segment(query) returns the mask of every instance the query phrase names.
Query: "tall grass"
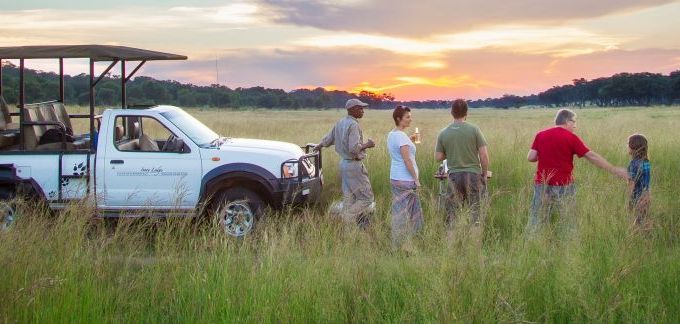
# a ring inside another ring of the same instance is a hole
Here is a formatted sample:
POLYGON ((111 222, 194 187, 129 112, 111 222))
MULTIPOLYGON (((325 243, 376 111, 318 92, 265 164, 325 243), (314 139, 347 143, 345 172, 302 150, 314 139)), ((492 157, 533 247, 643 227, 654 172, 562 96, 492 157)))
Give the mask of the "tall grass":
MULTIPOLYGON (((226 238, 213 226, 200 226, 188 220, 123 220, 115 224, 92 220, 92 207, 80 203, 55 216, 27 205, 21 208, 24 213, 11 231, 0 235, 0 317, 5 322, 235 322, 450 322, 454 321, 477 322, 592 322, 680 322, 680 202, 676 176, 680 174, 679 143, 675 126, 680 120, 679 109, 579 110, 578 132, 591 148, 620 166, 627 163, 625 144, 629 134, 640 131, 648 137, 653 170, 651 229, 642 232, 633 227, 625 206, 625 183, 582 161, 576 162, 578 231, 567 237, 549 227, 531 241, 524 234, 532 191, 532 176, 535 166, 524 160, 535 131, 550 125, 554 110, 513 111, 473 110, 469 119, 480 126, 488 139, 494 179, 490 183, 491 199, 483 232, 473 231, 462 222, 451 230, 444 229, 444 214, 437 207, 437 184, 431 176, 437 168, 432 156, 436 134, 449 120, 448 111, 415 110, 413 123, 424 133, 417 157, 425 189, 421 192, 426 228, 414 239, 411 253, 391 250, 389 232, 389 157, 384 147, 391 124, 390 112, 368 111, 363 121, 364 135, 379 142, 366 161, 379 207, 370 230, 361 231, 330 218, 325 212, 329 202, 340 197, 336 155, 330 150, 324 150, 325 191, 320 206, 270 213, 251 236, 241 240, 226 238)), ((301 144, 319 140, 344 111, 277 111, 225 112, 196 110, 191 112, 223 135, 284 140, 301 144)))

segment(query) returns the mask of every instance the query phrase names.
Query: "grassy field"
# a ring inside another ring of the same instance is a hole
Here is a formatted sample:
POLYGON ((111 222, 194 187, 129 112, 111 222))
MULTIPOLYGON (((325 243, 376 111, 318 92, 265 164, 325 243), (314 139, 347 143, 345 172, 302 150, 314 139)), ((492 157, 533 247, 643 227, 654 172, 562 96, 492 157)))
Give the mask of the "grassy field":
MULTIPOLYGON (((228 239, 209 226, 197 227, 184 220, 123 221, 116 226, 91 221, 91 207, 77 205, 54 217, 29 207, 11 232, 0 234, 0 321, 11 322, 369 322, 680 322, 680 203, 678 186, 680 142, 677 126, 680 121, 680 110, 673 108, 579 110, 578 133, 591 148, 619 166, 628 165, 626 138, 636 131, 649 137, 652 168, 651 230, 636 231, 625 208, 625 183, 583 161, 576 162, 578 235, 564 239, 549 229, 532 241, 523 236, 532 192, 532 176, 536 166, 525 161, 535 131, 551 125, 555 110, 472 110, 468 120, 480 126, 487 138, 494 177, 490 184, 491 198, 483 233, 476 233, 462 223, 450 230, 444 229, 444 214, 436 207, 438 184, 432 176, 437 166, 432 157, 437 132, 451 120, 448 111, 416 110, 412 115, 424 138, 416 153, 424 188, 421 194, 425 215, 425 228, 413 242, 411 253, 391 250, 389 232, 390 217, 389 158, 385 146, 387 133, 392 127, 391 112, 368 110, 362 123, 365 135, 378 141, 366 162, 378 205, 372 228, 366 232, 347 227, 326 215, 327 204, 341 196, 336 156, 332 149, 324 151, 325 189, 321 206, 267 215, 254 234, 242 240, 228 239)), ((275 139, 301 144, 318 141, 345 111, 254 111, 238 112, 194 110, 193 114, 224 136, 275 139)))

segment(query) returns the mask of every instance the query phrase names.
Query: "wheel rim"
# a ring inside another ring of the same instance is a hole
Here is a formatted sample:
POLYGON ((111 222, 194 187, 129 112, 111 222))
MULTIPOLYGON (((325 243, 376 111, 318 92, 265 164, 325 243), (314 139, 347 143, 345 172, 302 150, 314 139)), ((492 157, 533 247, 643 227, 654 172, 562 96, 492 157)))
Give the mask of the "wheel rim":
POLYGON ((16 215, 14 208, 6 202, 0 202, 0 231, 4 231, 9 229, 15 221, 16 215))
POLYGON ((220 223, 227 235, 239 237, 244 235, 251 231, 254 223, 254 214, 250 206, 244 201, 238 201, 234 202, 230 202, 223 207, 221 212, 220 223))

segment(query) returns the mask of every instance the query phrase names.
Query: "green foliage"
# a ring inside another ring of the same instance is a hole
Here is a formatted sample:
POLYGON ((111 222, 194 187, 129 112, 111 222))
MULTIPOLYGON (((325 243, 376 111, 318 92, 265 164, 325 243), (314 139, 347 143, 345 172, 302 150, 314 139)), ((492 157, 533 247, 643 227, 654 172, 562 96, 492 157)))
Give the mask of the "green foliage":
MULTIPOLYGON (((490 182, 491 198, 483 233, 472 230, 463 222, 451 230, 444 229, 442 212, 437 207, 438 182, 430 176, 437 167, 432 155, 437 132, 450 118, 447 111, 417 110, 412 115, 424 138, 418 147, 417 158, 424 187, 420 193, 424 208, 425 228, 413 241, 409 253, 390 249, 389 155, 384 145, 387 132, 393 127, 390 112, 368 110, 362 122, 365 136, 374 138, 379 146, 370 151, 366 163, 379 207, 370 230, 364 233, 333 219, 325 212, 330 202, 340 197, 337 156, 332 149, 324 150, 325 186, 321 205, 267 214, 253 235, 241 240, 228 239, 209 222, 201 224, 179 219, 122 220, 116 225, 92 218, 94 212, 88 204, 75 204, 55 216, 27 204, 20 208, 24 213, 12 231, 0 234, 2 277, 0 281, 0 318, 5 322, 403 322, 680 322, 680 207, 677 184, 680 167, 676 158, 680 145, 673 131, 680 120, 680 109, 585 109, 579 112, 579 135, 593 148, 615 164, 624 165, 628 160, 624 146, 628 134, 641 131, 648 137, 653 170, 651 223, 649 231, 634 228, 625 206, 625 184, 584 161, 576 160, 578 233, 566 238, 552 227, 531 241, 524 235, 532 189, 534 166, 524 159, 535 131, 551 124, 554 110, 492 111, 483 109, 472 111, 468 119, 481 127, 487 137, 494 177, 490 182)), ((264 138, 303 143, 321 138, 344 111, 225 111, 204 109, 190 112, 222 135, 264 138)))
MULTIPOLYGON (((351 98, 357 98, 368 103, 373 109, 391 109, 400 104, 418 108, 450 108, 451 100, 399 101, 391 94, 365 91, 355 94, 337 90, 329 91, 323 88, 307 89, 299 89, 288 92, 278 89, 270 89, 259 86, 248 88, 231 89, 223 85, 198 86, 169 80, 163 81, 141 76, 133 79, 127 86, 128 105, 168 104, 186 107, 218 107, 223 108, 254 107, 284 109, 315 108, 343 108, 346 101, 351 98)), ((644 106, 674 103, 680 99, 680 71, 675 71, 668 76, 650 73, 622 73, 606 78, 600 78, 589 81, 583 78, 573 80, 573 84, 553 87, 536 95, 522 96, 506 94, 499 98, 491 98, 469 101, 470 107, 518 108, 522 106, 578 106, 595 105, 604 107, 613 106, 644 106)), ((26 69, 26 98, 28 102, 38 102, 58 99, 58 75, 54 73, 26 69)), ((65 76, 65 89, 66 103, 84 105, 89 103, 88 91, 89 75, 65 76)), ((102 79, 95 93, 97 105, 112 106, 120 105, 120 78, 109 75, 102 79)), ((3 63, 4 84, 4 98, 11 103, 16 103, 18 99, 18 69, 10 63, 3 63)))
POLYGON ((584 106, 588 104, 600 106, 645 106, 665 104, 672 104, 674 99, 680 99, 679 95, 673 92, 674 73, 667 76, 660 74, 646 73, 620 73, 608 78, 600 78, 589 81, 582 79, 575 79, 572 85, 556 86, 537 95, 543 104, 551 106, 565 106, 569 105, 584 106))

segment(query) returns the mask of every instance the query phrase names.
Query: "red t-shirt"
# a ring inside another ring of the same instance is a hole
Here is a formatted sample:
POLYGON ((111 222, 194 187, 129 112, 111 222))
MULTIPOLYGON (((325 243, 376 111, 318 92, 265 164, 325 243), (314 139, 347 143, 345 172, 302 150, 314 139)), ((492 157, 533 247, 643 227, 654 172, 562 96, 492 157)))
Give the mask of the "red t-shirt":
POLYGON ((583 157, 590 150, 577 135, 561 127, 557 126, 543 130, 537 133, 530 149, 538 151, 538 164, 535 179, 535 183, 540 184, 546 183, 549 185, 567 185, 573 182, 573 156, 583 157))

